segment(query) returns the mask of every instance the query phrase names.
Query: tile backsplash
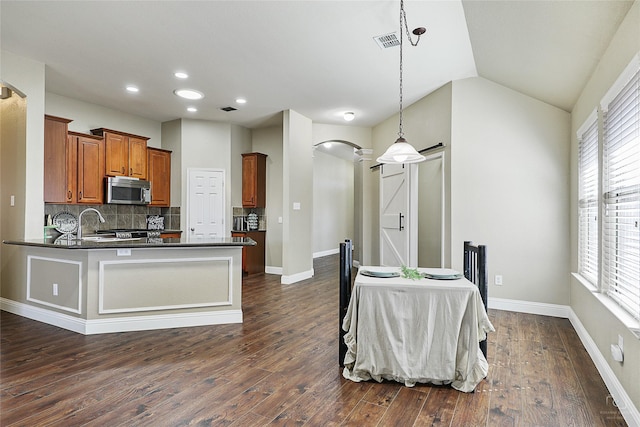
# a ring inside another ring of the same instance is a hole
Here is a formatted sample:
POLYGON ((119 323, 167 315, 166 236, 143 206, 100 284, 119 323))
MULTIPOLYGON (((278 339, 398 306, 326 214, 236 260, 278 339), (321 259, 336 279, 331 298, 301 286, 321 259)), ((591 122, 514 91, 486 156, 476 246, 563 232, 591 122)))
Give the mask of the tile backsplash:
POLYGON ((77 217, 85 208, 95 208, 101 213, 105 220, 105 223, 100 223, 97 215, 91 211, 84 214, 82 219, 83 225, 83 233, 88 234, 92 233, 96 230, 109 229, 147 229, 147 215, 159 215, 164 217, 164 228, 168 230, 180 230, 180 207, 158 207, 134 205, 119 205, 115 204, 93 205, 63 204, 45 204, 44 215, 44 219, 49 215, 53 216, 59 212, 68 212, 77 217))

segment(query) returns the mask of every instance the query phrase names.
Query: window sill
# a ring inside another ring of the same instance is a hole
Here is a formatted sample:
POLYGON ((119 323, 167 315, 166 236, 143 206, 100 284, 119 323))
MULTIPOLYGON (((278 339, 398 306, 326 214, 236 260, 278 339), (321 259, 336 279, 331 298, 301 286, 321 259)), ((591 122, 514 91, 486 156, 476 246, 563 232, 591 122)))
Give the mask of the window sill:
POLYGON ((605 294, 601 292, 592 284, 577 273, 572 273, 572 276, 588 290, 601 302, 603 306, 611 312, 623 325, 627 327, 636 338, 640 339, 640 322, 634 318, 626 311, 621 307, 612 299, 605 294))

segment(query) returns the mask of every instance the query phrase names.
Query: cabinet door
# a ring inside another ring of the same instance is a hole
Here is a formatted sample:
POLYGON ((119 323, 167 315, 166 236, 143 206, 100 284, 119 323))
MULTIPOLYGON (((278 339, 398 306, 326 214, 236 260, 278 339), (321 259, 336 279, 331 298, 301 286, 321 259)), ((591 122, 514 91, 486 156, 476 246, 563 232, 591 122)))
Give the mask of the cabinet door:
POLYGON ((257 245, 255 246, 250 246, 246 247, 246 270, 248 274, 264 273, 265 269, 265 237, 266 233, 262 231, 256 231, 254 232, 247 232, 246 236, 256 241, 257 245))
POLYGON ((66 197, 66 203, 76 203, 77 199, 77 137, 68 134, 66 145, 66 197))
POLYGON ((105 151, 106 158, 105 163, 106 175, 113 176, 127 176, 129 172, 129 166, 128 162, 129 154, 129 139, 125 136, 117 134, 105 132, 104 135, 105 151))
POLYGON ((89 204, 102 204, 104 199, 104 159, 105 155, 104 142, 102 139, 98 139, 78 137, 77 148, 77 172, 78 202, 89 204))
POLYGON ((66 152, 68 124, 71 120, 50 116, 45 116, 44 129, 44 201, 50 203, 68 203, 67 175, 67 156, 66 152))
POLYGON ((130 136, 132 137, 128 137, 128 170, 126 174, 131 177, 142 179, 147 179, 147 141, 144 139, 137 138, 130 136))
POLYGON ((242 165, 242 205, 245 207, 256 207, 257 177, 257 156, 247 155, 243 156, 242 165))
POLYGON ((171 170, 171 152, 148 148, 148 178, 151 183, 151 190, 152 198, 151 205, 158 206, 170 206, 170 192, 171 170))

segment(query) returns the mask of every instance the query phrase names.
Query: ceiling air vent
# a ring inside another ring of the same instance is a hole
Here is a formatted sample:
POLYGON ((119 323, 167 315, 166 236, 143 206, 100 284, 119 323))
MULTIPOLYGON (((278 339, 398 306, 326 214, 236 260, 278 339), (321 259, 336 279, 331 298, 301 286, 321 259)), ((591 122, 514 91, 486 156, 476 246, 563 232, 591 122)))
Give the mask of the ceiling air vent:
POLYGON ((397 33, 391 33, 387 34, 374 37, 374 39, 380 48, 383 49, 399 46, 400 42, 396 34, 397 33))
POLYGON ((221 108, 221 110, 227 112, 236 111, 237 109, 233 107, 229 106, 221 108))

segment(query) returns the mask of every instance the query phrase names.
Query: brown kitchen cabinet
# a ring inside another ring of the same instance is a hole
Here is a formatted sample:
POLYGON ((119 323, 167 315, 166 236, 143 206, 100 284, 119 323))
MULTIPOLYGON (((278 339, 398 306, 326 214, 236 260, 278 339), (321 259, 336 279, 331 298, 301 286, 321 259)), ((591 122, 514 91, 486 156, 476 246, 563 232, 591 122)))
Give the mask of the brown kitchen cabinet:
POLYGON ((265 273, 265 243, 266 231, 234 231, 232 233, 232 237, 248 237, 256 241, 257 245, 255 246, 243 246, 242 253, 242 271, 247 274, 265 273))
POLYGON ((166 207, 170 206, 171 167, 171 151, 149 147, 147 148, 148 162, 147 166, 148 170, 148 179, 151 183, 151 205, 155 206, 166 207))
POLYGON ((67 139, 68 125, 72 120, 53 116, 45 115, 44 120, 44 201, 48 203, 72 203, 70 195, 75 193, 75 188, 70 188, 68 184, 68 175, 69 165, 67 149, 67 139))
POLYGON ((242 156, 242 206, 249 208, 262 208, 266 206, 266 161, 267 155, 260 153, 244 153, 242 156))
POLYGON ((101 137, 68 131, 68 124, 71 120, 50 116, 45 116, 44 195, 44 202, 49 203, 68 203, 103 204, 104 175, 104 142, 101 137))
POLYGON ((90 204, 102 204, 104 200, 104 176, 105 148, 104 141, 101 137, 73 132, 68 132, 67 143, 68 150, 72 152, 75 150, 76 155, 67 157, 69 161, 68 166, 68 182, 73 183, 73 159, 76 164, 75 189, 71 203, 90 204))
POLYGON ((125 176, 142 179, 147 179, 147 142, 149 138, 104 128, 91 129, 91 134, 102 136, 105 142, 105 173, 109 176, 125 176))

